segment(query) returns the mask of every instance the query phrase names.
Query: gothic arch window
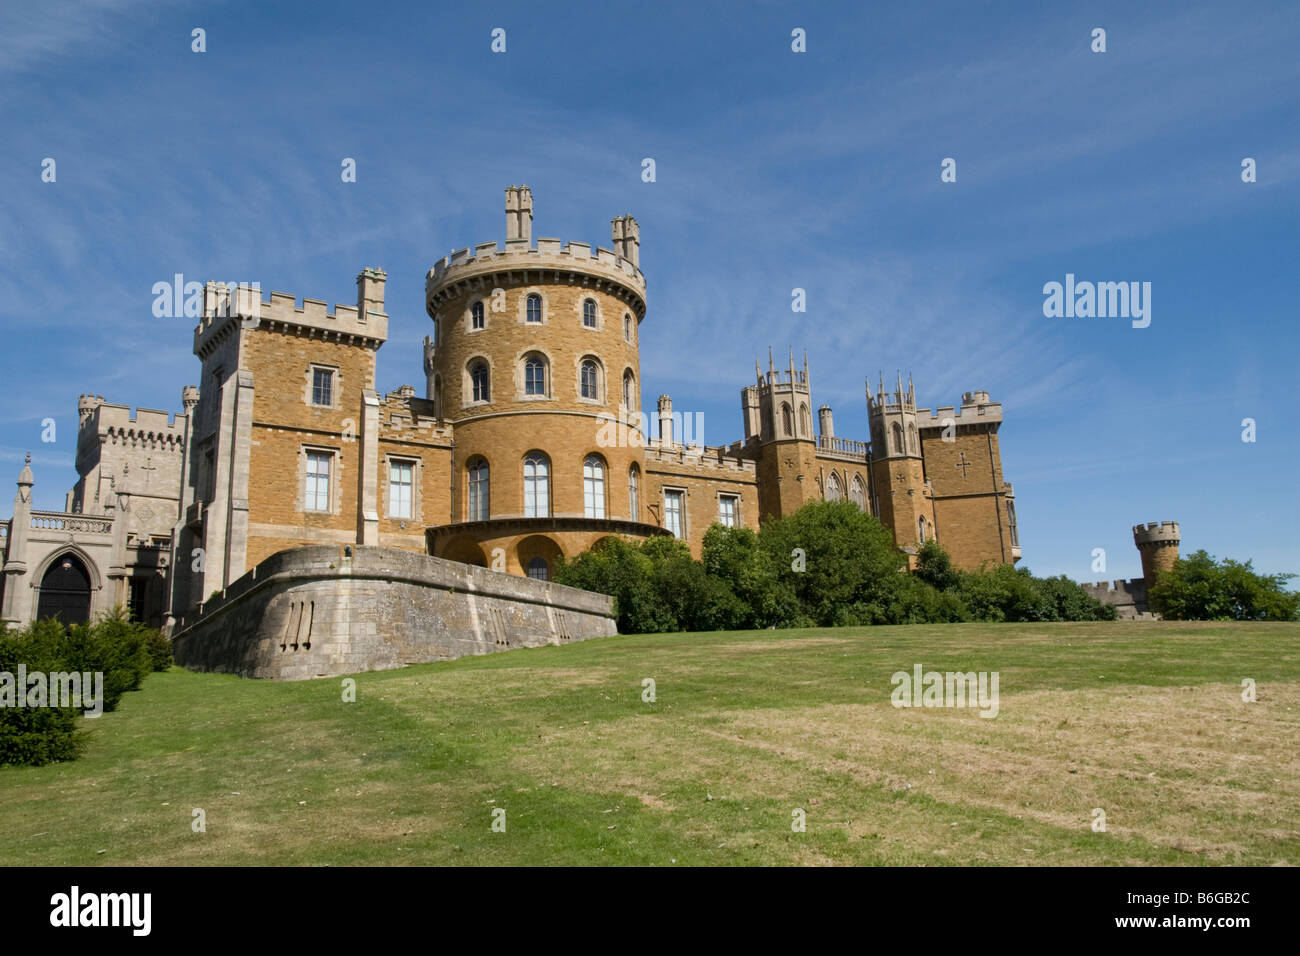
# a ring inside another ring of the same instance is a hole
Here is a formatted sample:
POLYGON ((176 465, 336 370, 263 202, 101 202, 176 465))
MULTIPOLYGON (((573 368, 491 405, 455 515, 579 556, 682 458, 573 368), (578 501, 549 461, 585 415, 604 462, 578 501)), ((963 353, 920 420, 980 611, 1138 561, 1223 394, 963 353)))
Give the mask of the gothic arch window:
POLYGON ((843 489, 841 481, 837 473, 833 471, 829 473, 826 484, 825 496, 826 501, 840 501, 843 497, 843 489))
POLYGON ((1019 547, 1018 532, 1016 518, 1015 506, 1013 501, 1008 500, 1006 503, 1008 518, 1009 532, 1010 542, 1012 547, 1019 547))
POLYGON ((812 427, 809 409, 806 404, 801 403, 800 410, 800 420, 803 437, 811 437, 812 433, 812 427))
POLYGON ((468 478, 468 509, 467 520, 472 521, 488 520, 490 513, 490 478, 488 461, 480 456, 471 459, 468 464, 467 472, 468 478))
POLYGON ((524 363, 524 391, 526 396, 544 397, 549 394, 548 371, 548 365, 545 357, 539 353, 531 353, 526 356, 524 363))
POLYGON ((583 326, 589 328, 597 328, 597 305, 595 300, 591 298, 586 298, 583 303, 583 326))
POLYGON ((628 481, 629 485, 629 516, 631 521, 639 521, 639 493, 640 479, 638 466, 633 464, 629 469, 628 481))
POLYGON ((584 359, 580 367, 580 393, 582 398, 598 400, 600 396, 599 365, 594 359, 584 359))
POLYGON ((909 451, 913 454, 917 454, 917 430, 915 424, 909 424, 908 434, 909 444, 909 451))
POLYGON ((624 337, 627 342, 632 342, 632 319, 630 314, 625 313, 623 322, 624 324, 624 337))
POLYGON ((471 307, 471 330, 476 330, 485 328, 485 315, 484 306, 482 301, 475 301, 471 307))
POLYGON ((482 359, 472 360, 468 369, 471 386, 472 402, 490 402, 490 377, 488 363, 482 359))
POLYGON ((540 295, 536 293, 532 293, 527 296, 526 303, 526 322, 536 324, 542 323, 543 317, 542 299, 540 295))
POLYGON ((633 372, 629 369, 624 371, 622 397, 623 405, 630 410, 634 407, 635 387, 633 372))
POLYGON ((550 513, 549 490, 549 478, 550 464, 549 459, 542 451, 532 451, 524 458, 524 517, 547 517, 550 513))
POLYGON ((894 423, 891 428, 893 446, 892 451, 895 455, 904 453, 903 436, 903 430, 900 424, 894 423))
POLYGON ((924 544, 927 540, 927 523, 925 517, 923 516, 918 518, 918 544, 924 544))
POLYGON ((859 507, 863 512, 867 510, 865 486, 860 476, 855 475, 850 488, 850 500, 859 507))
POLYGON ((787 403, 782 403, 782 422, 785 436, 792 436, 794 432, 793 417, 791 406, 787 403))
POLYGON ((75 554, 70 552, 57 557, 48 567, 41 579, 37 613, 37 618, 56 617, 64 624, 84 623, 89 620, 91 597, 91 578, 83 561, 75 554))
POLYGON ((585 516, 589 518, 602 518, 606 517, 605 504, 605 463, 599 455, 588 455, 584 462, 583 470, 584 492, 584 506, 585 516))

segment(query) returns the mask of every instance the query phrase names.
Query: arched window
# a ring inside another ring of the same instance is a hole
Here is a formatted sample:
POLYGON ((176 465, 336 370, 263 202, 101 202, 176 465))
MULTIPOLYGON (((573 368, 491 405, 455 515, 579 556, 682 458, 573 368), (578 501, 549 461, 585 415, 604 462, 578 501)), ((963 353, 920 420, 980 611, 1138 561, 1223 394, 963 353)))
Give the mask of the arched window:
POLYGON ((894 454, 901 454, 904 452, 903 439, 903 431, 900 424, 894 423, 891 429, 893 444, 892 450, 894 454))
POLYGON ((630 410, 633 408, 634 386, 634 379, 632 371, 628 370, 624 372, 623 381, 623 387, 622 400, 625 407, 630 410))
POLYGON ((85 565, 76 554, 66 553, 51 563, 41 580, 38 602, 37 618, 56 617, 65 625, 89 621, 91 598, 91 579, 85 565))
POLYGON ((598 366, 594 360, 584 360, 581 366, 581 397, 589 399, 599 399, 599 381, 598 366))
POLYGON ((483 329, 485 326, 485 316, 484 307, 482 301, 475 301, 471 307, 471 329, 483 329))
POLYGON ((589 328, 597 328, 597 306, 594 299, 588 298, 583 301, 583 326, 589 328))
POLYGON ((1016 515, 1014 502, 1008 500, 1006 503, 1008 519, 1010 543, 1012 547, 1019 547, 1017 523, 1016 522, 1016 515))
POLYGON ((802 433, 804 437, 811 437, 812 433, 812 427, 810 414, 808 406, 801 403, 800 412, 800 421, 803 432, 802 433))
POLYGON ((782 420, 785 435, 790 436, 794 434, 793 416, 792 409, 788 403, 783 403, 782 408, 782 420))
POLYGON ((524 517, 546 517, 550 515, 549 502, 549 458, 541 451, 533 451, 526 456, 524 462, 524 517))
POLYGON ((837 473, 833 471, 829 473, 826 484, 826 490, 825 497, 827 501, 840 501, 843 497, 843 488, 839 477, 837 473))
POLYGON ((536 354, 530 354, 525 361, 525 394, 529 396, 544 396, 548 395, 547 384, 547 365, 544 357, 536 354))
POLYGON ((468 500, 469 504, 467 520, 474 521, 488 520, 490 514, 489 499, 490 495, 489 466, 486 460, 480 457, 471 460, 468 469, 468 500))
POLYGON ((585 516, 589 518, 605 518, 604 462, 599 456, 591 455, 585 459, 583 468, 584 488, 584 500, 585 516))
POLYGON ((490 401, 489 370, 486 361, 480 359, 472 362, 469 370, 472 386, 472 400, 476 402, 480 401, 485 402, 490 401))
POLYGON ((917 430, 915 424, 909 424, 908 436, 909 440, 909 451, 913 454, 917 454, 917 430))
POLYGON ((631 521, 639 521, 639 470, 635 464, 629 468, 629 474, 628 478, 629 486, 629 516, 631 521))
POLYGON ((533 293, 527 296, 526 303, 526 321, 529 323, 542 323, 542 300, 540 295, 533 293))
POLYGON ((927 523, 925 517, 922 516, 918 518, 918 543, 923 544, 927 541, 927 523))
POLYGON ((629 313, 624 315, 624 340, 630 343, 632 340, 632 319, 629 313))
POLYGON ((866 494, 865 485, 860 476, 855 476, 850 488, 850 500, 862 510, 866 512, 866 494))
POLYGON ((539 556, 529 560, 526 570, 527 576, 534 579, 545 581, 549 580, 549 567, 547 561, 543 558, 539 556))

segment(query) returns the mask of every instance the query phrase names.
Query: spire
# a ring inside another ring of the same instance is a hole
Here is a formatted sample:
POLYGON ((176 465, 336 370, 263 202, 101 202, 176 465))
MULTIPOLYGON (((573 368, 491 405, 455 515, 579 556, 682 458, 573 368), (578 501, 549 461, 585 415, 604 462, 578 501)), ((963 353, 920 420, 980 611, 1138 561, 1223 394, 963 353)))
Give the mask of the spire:
POLYGON ((25 460, 24 467, 20 473, 16 484, 21 486, 25 485, 30 486, 34 484, 34 477, 30 467, 31 455, 28 451, 25 456, 25 460))
POLYGON ((899 369, 897 373, 897 392, 896 392, 899 403, 901 404, 903 400, 903 392, 901 380, 901 369, 899 369))
POLYGON ((809 385, 809 374, 807 354, 806 347, 803 351, 803 362, 804 384, 809 385))

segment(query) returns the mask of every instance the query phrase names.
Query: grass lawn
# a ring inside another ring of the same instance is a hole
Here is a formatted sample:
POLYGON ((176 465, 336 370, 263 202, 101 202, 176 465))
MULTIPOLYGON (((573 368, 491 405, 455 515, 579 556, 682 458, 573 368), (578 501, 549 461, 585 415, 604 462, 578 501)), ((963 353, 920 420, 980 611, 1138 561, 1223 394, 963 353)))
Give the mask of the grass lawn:
POLYGON ((355 703, 343 703, 340 679, 281 684, 176 670, 152 676, 113 713, 90 722, 87 751, 79 761, 39 768, 0 768, 0 864, 903 864, 1300 864, 1300 626, 1289 624, 1090 623, 1041 625, 951 625, 617 637, 357 676, 355 703), (890 676, 918 663, 927 669, 1000 672, 1000 713, 984 720, 976 709, 893 708, 890 676), (1243 677, 1257 681, 1257 703, 1241 700, 1243 677), (493 808, 505 808, 506 832, 491 830, 493 808), (1106 833, 1091 830, 1093 808, 1106 811, 1106 833), (794 809, 806 811, 806 832, 791 832, 794 809), (654 679, 657 701, 642 701, 642 679, 654 679), (206 833, 190 828, 195 807, 206 813, 206 833))

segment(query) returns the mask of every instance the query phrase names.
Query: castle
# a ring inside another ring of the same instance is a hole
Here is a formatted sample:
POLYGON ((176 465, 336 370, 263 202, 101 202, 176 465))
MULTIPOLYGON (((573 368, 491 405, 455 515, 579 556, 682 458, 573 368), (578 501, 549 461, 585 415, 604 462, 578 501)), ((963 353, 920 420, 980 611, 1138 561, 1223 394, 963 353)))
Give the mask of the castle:
POLYGON ((1179 557, 1180 529, 1178 522, 1162 521, 1133 526, 1134 542, 1140 553, 1143 575, 1141 579, 1100 582, 1082 585, 1089 595, 1101 602, 1115 606, 1118 618, 1125 620, 1152 620, 1157 618, 1150 610, 1148 600, 1149 591, 1159 573, 1172 570, 1179 557))
POLYGON ((181 390, 182 412, 138 411, 90 395, 80 397, 76 465, 80 477, 61 512, 31 511, 31 467, 22 470, 13 521, 3 524, 2 617, 11 626, 54 611, 73 621, 121 603, 147 624, 179 626, 279 552, 313 546, 353 557, 353 549, 396 549, 547 582, 561 556, 570 557, 611 536, 676 535, 697 555, 711 524, 752 527, 815 500, 847 499, 878 517, 906 553, 935 537, 962 569, 1019 560, 1013 486, 1003 481, 998 435, 1003 412, 986 391, 967 391, 959 407, 918 408, 913 383, 867 387, 868 442, 836 436, 830 407, 815 408, 807 359, 779 370, 771 359, 740 392, 744 437, 726 446, 703 446, 678 433, 670 396, 657 399, 658 436, 650 436, 642 413, 639 335, 648 310, 638 222, 629 215, 612 220, 611 249, 532 236, 533 199, 527 186, 506 189, 507 238, 460 250, 436 263, 427 275, 425 302, 432 329, 423 346, 424 396, 408 385, 382 395, 376 388, 376 354, 388 336, 384 271, 368 267, 357 278, 357 304, 328 306, 321 300, 207 284, 193 343, 201 380, 181 390))

